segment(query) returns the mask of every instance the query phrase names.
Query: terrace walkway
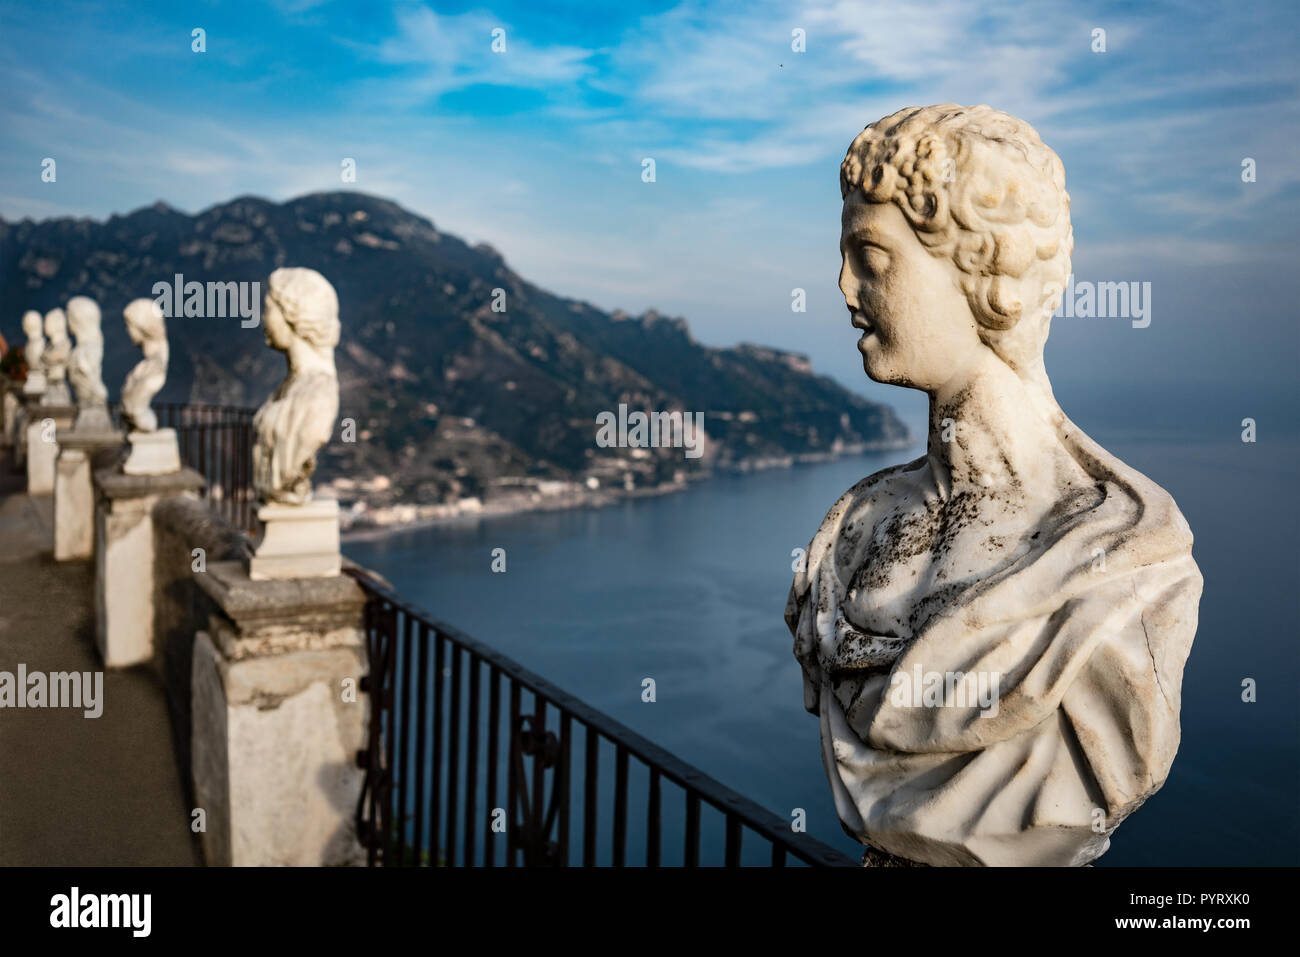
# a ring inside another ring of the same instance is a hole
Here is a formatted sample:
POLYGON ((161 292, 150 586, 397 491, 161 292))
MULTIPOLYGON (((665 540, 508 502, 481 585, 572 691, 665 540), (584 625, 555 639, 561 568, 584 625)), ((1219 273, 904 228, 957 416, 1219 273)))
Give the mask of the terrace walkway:
MULTIPOLYGON (((144 667, 103 673, 103 714, 94 720, 71 708, 0 709, 0 865, 193 865, 201 863, 190 829, 162 686, 150 671, 144 667)), ((52 561, 52 500, 47 496, 27 496, 24 477, 9 470, 7 462, 0 466, 0 671, 16 675, 20 662, 31 672, 103 671, 94 644, 93 563, 52 561)))

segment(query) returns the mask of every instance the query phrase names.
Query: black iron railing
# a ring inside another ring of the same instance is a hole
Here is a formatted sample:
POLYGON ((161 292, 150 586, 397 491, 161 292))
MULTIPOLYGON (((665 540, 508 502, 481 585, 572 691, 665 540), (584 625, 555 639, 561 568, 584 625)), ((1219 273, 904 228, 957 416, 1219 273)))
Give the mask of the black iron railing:
MULTIPOLYGON (((378 576, 350 563, 345 565, 367 594, 366 627, 370 672, 362 682, 371 708, 367 744, 356 756, 366 775, 355 815, 370 866, 434 865, 530 866, 680 864, 859 866, 857 861, 800 832, 785 821, 506 657, 402 600, 378 576)), ((210 506, 241 530, 254 531, 256 506, 252 483, 253 410, 221 406, 156 403, 159 426, 176 429, 182 462, 204 476, 210 506)))
POLYGON ((351 564, 346 569, 369 595, 366 615, 370 672, 364 682, 371 707, 367 747, 357 755, 366 779, 355 817, 370 866, 519 866, 707 864, 783 866, 790 860, 816 866, 859 866, 857 862, 809 836, 622 725, 493 650, 402 600, 372 573, 351 564), (613 774, 600 775, 602 763, 612 760, 613 774))
MULTIPOLYGON (((241 530, 253 532, 256 525, 256 500, 252 480, 253 420, 255 409, 203 404, 154 403, 152 407, 158 417, 158 428, 175 428, 182 462, 202 475, 205 481, 204 494, 213 510, 241 530)), ((115 424, 121 427, 120 404, 114 403, 110 408, 115 424)))

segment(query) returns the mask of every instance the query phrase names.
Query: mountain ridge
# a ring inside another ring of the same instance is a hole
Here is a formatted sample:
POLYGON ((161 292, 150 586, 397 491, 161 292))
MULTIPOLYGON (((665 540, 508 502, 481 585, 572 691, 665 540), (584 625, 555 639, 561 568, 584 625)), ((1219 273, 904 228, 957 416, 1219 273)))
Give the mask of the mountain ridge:
MULTIPOLYGON (((11 342, 20 341, 19 316, 29 307, 45 311, 75 295, 90 295, 104 309, 105 380, 113 395, 138 355, 119 324, 123 305, 181 274, 186 282, 261 282, 280 265, 318 269, 338 290, 343 334, 336 354, 341 390, 340 418, 355 421, 357 442, 331 441, 321 455, 321 480, 340 479, 373 506, 398 502, 439 503, 487 495, 495 486, 523 479, 642 490, 712 472, 826 457, 861 448, 899 445, 909 436, 891 408, 864 399, 814 371, 805 355, 756 344, 708 347, 692 338, 687 320, 650 310, 636 316, 551 293, 516 274, 494 246, 468 243, 391 200, 349 190, 308 194, 282 203, 247 194, 190 215, 162 202, 106 218, 0 219, 0 326, 11 342), (681 449, 605 449, 594 443, 596 414, 619 407, 704 413, 709 442, 702 460, 683 460, 681 449)), ((261 328, 243 328, 237 317, 173 317, 167 322, 173 357, 161 400, 258 406, 283 376, 283 359, 264 345, 261 328)))

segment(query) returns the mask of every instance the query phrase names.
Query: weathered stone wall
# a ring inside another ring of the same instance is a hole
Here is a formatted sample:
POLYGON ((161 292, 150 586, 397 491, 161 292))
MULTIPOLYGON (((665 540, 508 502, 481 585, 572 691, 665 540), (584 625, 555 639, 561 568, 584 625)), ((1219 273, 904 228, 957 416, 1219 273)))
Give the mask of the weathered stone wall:
POLYGON ((205 501, 184 496, 161 500, 153 510, 155 537, 154 655, 151 666, 163 681, 173 729, 178 763, 188 798, 192 789, 191 760, 191 674, 195 634, 206 628, 214 604, 195 582, 194 571, 200 560, 194 549, 202 549, 202 564, 239 559, 251 549, 248 537, 210 509, 205 501))

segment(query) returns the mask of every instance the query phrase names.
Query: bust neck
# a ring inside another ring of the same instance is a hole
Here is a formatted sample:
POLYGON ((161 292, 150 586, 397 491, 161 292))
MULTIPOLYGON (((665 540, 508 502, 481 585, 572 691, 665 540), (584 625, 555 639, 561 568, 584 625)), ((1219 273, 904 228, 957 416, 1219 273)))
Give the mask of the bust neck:
POLYGON ((1043 417, 1044 396, 1035 394, 1038 388, 1025 382, 990 350, 982 350, 973 365, 930 393, 929 416, 928 459, 939 497, 946 501, 955 493, 966 491, 987 492, 1009 486, 1027 490, 1051 478, 1061 448, 1055 428, 1043 417))
POLYGON ((315 373, 324 373, 334 377, 336 373, 331 350, 320 351, 312 347, 306 340, 295 337, 290 343, 286 353, 290 378, 315 373))
POLYGON ((147 339, 140 343, 142 354, 145 360, 157 360, 165 364, 169 361, 169 344, 166 338, 147 339))

